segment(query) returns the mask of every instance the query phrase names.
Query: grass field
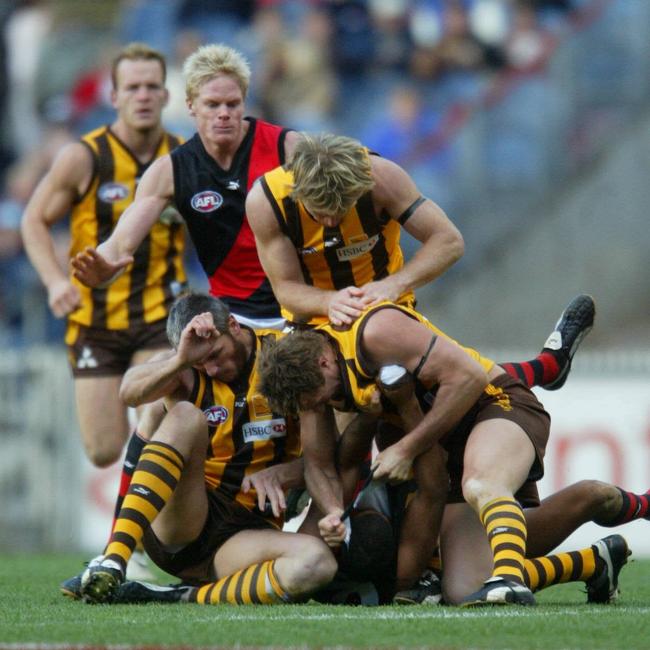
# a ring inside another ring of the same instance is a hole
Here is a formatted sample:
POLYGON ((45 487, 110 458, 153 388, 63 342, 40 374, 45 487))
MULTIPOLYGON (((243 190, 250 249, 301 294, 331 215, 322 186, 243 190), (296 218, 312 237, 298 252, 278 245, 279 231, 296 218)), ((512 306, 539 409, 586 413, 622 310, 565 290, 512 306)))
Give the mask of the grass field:
POLYGON ((369 608, 319 605, 263 606, 136 605, 92 606, 66 600, 58 593, 58 582, 79 570, 81 558, 74 556, 43 556, 5 555, 0 557, 0 649, 39 648, 137 647, 212 648, 220 647, 369 648, 425 647, 449 650, 461 648, 512 650, 559 649, 613 649, 638 650, 650 648, 650 560, 629 562, 621 574, 622 595, 617 604, 608 606, 586 606, 582 583, 558 586, 538 594, 538 608, 500 608, 468 611, 445 607, 385 607, 369 608))

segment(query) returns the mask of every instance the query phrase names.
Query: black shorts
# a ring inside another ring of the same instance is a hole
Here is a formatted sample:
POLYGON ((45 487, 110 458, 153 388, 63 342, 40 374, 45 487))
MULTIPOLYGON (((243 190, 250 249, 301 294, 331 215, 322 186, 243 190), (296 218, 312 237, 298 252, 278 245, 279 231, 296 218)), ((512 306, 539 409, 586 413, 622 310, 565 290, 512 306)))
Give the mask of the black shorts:
POLYGON ((136 326, 123 330, 114 330, 86 327, 70 321, 66 333, 65 340, 68 350, 68 358, 74 377, 94 377, 123 375, 130 366, 133 355, 138 351, 170 348, 166 333, 166 318, 154 322, 136 326))
POLYGON ((143 539, 144 549, 156 565, 168 573, 177 577, 189 584, 201 584, 218 580, 214 566, 214 557, 218 550, 230 537, 243 530, 279 530, 273 520, 265 518, 249 510, 219 490, 210 488, 207 492, 208 500, 208 515, 202 530, 195 540, 176 552, 167 552, 150 527, 145 532, 143 539))
POLYGON ((539 504, 539 497, 534 482, 542 478, 544 471, 543 460, 550 429, 550 417, 534 394, 518 380, 504 373, 493 380, 474 406, 457 427, 444 437, 442 443, 449 455, 447 465, 450 483, 448 503, 456 503, 464 501, 462 494, 463 461, 466 443, 472 429, 480 422, 493 419, 506 419, 519 425, 530 439, 535 449, 535 459, 526 481, 515 496, 524 507, 532 507, 539 504))

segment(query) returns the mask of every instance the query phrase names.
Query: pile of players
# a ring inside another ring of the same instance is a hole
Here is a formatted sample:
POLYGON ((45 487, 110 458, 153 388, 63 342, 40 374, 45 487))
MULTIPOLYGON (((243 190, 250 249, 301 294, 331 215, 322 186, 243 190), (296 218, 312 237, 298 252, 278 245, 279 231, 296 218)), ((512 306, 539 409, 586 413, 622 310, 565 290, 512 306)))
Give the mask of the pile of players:
POLYGON ((128 435, 126 405, 138 408, 138 428, 129 439, 111 535, 104 551, 80 574, 62 583, 63 594, 93 602, 280 603, 315 598, 329 602, 487 604, 534 605, 534 591, 560 582, 585 581, 589 602, 609 603, 618 595, 618 576, 630 552, 622 535, 611 535, 582 550, 547 555, 584 521, 613 527, 648 514, 648 498, 599 481, 584 481, 540 501, 535 484, 542 476, 550 418, 530 388, 558 389, 565 383, 577 348, 594 323, 592 298, 581 294, 566 307, 540 354, 530 361, 498 363, 453 340, 415 310, 415 289, 436 279, 463 255, 463 238, 441 208, 420 193, 406 171, 345 136, 302 134, 244 115, 250 70, 241 54, 226 45, 202 45, 185 63, 187 103, 198 132, 185 143, 162 129, 161 112, 167 100, 164 57, 143 44, 130 44, 113 61, 114 124, 93 131, 63 150, 27 205, 22 227, 27 252, 46 286, 52 312, 69 320, 66 334, 83 440, 90 459, 101 467, 117 461, 128 435), (133 557, 142 546, 157 566, 180 579, 177 585, 162 587, 126 578, 133 557), (210 295, 185 290, 185 224, 209 281, 210 295), (72 278, 56 262, 49 227, 70 213, 72 278), (282 530, 293 496, 306 490, 312 502, 297 532, 282 530), (402 228, 422 244, 413 257, 405 262, 399 242, 402 228))

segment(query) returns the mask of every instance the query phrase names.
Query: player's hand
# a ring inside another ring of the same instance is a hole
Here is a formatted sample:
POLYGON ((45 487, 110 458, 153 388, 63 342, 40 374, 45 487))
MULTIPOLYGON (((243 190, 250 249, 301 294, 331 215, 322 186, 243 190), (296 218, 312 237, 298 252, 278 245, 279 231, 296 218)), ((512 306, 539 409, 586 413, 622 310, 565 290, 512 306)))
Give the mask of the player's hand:
POLYGON ((336 292, 331 295, 328 305, 328 318, 332 324, 339 327, 351 325, 361 314, 370 302, 364 295, 364 291, 354 286, 350 286, 336 292))
POLYGON ((343 513, 343 509, 337 509, 319 520, 318 525, 320 534, 322 538, 329 547, 336 548, 342 544, 346 536, 346 525, 341 521, 340 517, 343 513))
POLYGON ((377 455, 372 465, 375 470, 374 475, 374 480, 387 480, 391 482, 400 482, 409 480, 412 475, 412 467, 414 459, 406 454, 399 441, 397 443, 391 445, 377 455))
POLYGON ((81 281, 85 285, 93 288, 100 287, 109 283, 121 273, 129 264, 133 262, 133 256, 126 255, 113 262, 109 260, 92 247, 86 247, 84 250, 76 254, 70 261, 74 277, 81 281))
POLYGON ((282 513, 286 510, 286 502, 280 479, 278 466, 273 466, 246 476, 242 482, 242 489, 244 493, 248 493, 252 489, 256 490, 259 510, 264 512, 267 499, 270 503, 275 517, 280 517, 282 513))
POLYGON ((67 278, 53 283, 48 287, 48 304, 55 317, 60 318, 66 316, 81 306, 81 297, 78 288, 74 285, 67 278))
POLYGON ((393 276, 388 276, 382 280, 371 282, 365 285, 361 288, 366 306, 373 305, 383 301, 388 301, 395 302, 403 295, 404 291, 397 283, 393 276))
POLYGON ((215 344, 221 333, 215 327, 211 312, 204 312, 193 317, 183 330, 180 337, 176 353, 180 361, 185 365, 189 367, 200 363, 214 351, 215 344))

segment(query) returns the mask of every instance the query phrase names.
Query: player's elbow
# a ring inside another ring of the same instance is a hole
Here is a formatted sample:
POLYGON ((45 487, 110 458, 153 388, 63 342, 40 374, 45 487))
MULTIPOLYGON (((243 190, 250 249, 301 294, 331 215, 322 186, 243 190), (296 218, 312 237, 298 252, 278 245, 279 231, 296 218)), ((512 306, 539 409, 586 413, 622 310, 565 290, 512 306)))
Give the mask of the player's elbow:
POLYGON ((121 401, 125 404, 130 407, 135 407, 139 406, 142 402, 138 398, 137 392, 135 388, 131 382, 123 380, 119 390, 119 396, 121 401))

